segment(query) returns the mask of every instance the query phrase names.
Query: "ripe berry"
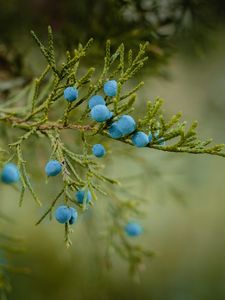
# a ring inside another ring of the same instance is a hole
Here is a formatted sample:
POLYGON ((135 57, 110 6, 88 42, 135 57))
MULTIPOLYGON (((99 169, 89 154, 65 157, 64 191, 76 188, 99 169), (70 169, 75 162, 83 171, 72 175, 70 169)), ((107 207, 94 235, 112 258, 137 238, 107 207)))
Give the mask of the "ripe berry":
POLYGON ((77 221, 78 215, 77 210, 75 208, 71 207, 70 206, 69 210, 70 208, 71 216, 69 220, 69 224, 71 225, 73 224, 77 221))
POLYGON ((105 155, 106 151, 103 145, 99 144, 95 144, 92 148, 92 151, 95 156, 99 158, 103 157, 105 155))
POLYGON ((116 95, 117 93, 117 82, 114 80, 111 80, 107 81, 104 85, 104 91, 106 95, 112 97, 116 95))
POLYGON ((68 102, 72 102, 77 99, 78 95, 78 90, 74 87, 67 87, 64 91, 64 97, 68 102))
POLYGON ((55 213, 55 217, 58 222, 64 224, 68 222, 71 218, 72 216, 72 212, 71 208, 68 207, 63 205, 64 206, 60 206, 56 209, 55 213))
POLYGON ((121 138, 123 134, 122 133, 119 129, 117 123, 118 122, 114 122, 114 124, 113 122, 109 128, 108 132, 110 136, 111 137, 115 139, 120 138, 121 138))
POLYGON ((135 146, 140 147, 145 147, 149 142, 149 138, 144 132, 140 131, 136 132, 132 137, 132 141, 135 146))
POLYGON ((112 113, 109 110, 105 105, 98 105, 94 106, 91 110, 91 118, 96 121, 99 122, 103 122, 111 118, 112 117, 112 113))
POLYGON ((117 125, 119 130, 122 134, 124 136, 128 135, 135 131, 136 127, 136 123, 134 119, 131 116, 127 115, 122 115, 117 122, 117 125))
POLYGON ((9 184, 13 183, 18 182, 20 178, 20 174, 18 169, 16 165, 12 163, 7 163, 3 168, 1 176, 2 182, 9 184))
POLYGON ((75 195, 76 198, 78 203, 81 204, 83 204, 84 199, 86 196, 86 203, 89 203, 90 202, 92 198, 91 194, 89 190, 85 191, 87 190, 78 190, 75 195))
POLYGON ((51 160, 46 164, 45 169, 45 171, 48 177, 49 176, 55 176, 59 174, 62 170, 62 166, 60 162, 56 160, 51 160))
POLYGON ((125 232, 126 232, 128 236, 133 237, 140 235, 143 231, 143 229, 141 225, 137 223, 131 222, 129 223, 125 226, 125 232))
POLYGON ((103 97, 99 95, 95 95, 91 97, 88 104, 88 105, 91 110, 94 106, 99 105, 105 105, 105 101, 103 97))

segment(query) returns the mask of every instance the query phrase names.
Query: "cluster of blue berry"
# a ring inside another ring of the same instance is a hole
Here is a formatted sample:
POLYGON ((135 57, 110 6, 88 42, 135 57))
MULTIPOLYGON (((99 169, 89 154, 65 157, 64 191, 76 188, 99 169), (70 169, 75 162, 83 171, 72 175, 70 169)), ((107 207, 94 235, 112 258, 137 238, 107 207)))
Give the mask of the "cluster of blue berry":
MULTIPOLYGON (((55 217, 58 222, 64 224, 69 222, 70 225, 74 224, 77 220, 78 216, 78 212, 75 208, 64 206, 66 205, 61 205, 56 209, 55 213, 55 217)), ((46 165, 45 170, 47 176, 54 176, 58 175, 61 171, 62 170, 62 166, 58 161, 54 160, 50 160, 46 165)), ((82 205, 85 202, 87 205, 92 200, 92 196, 90 191, 87 189, 79 189, 75 194, 75 198, 78 204, 82 205)), ((131 237, 140 235, 142 232, 142 228, 139 224, 134 222, 129 222, 125 227, 125 232, 131 237)), ((97 157, 101 157, 103 152, 103 156, 104 155, 105 151, 101 144, 97 144, 93 146, 93 151, 97 157)))
MULTIPOLYGON (((137 147, 144 147, 151 143, 153 139, 152 133, 146 134, 145 132, 136 130, 137 128, 136 121, 129 115, 121 115, 119 119, 111 123, 108 130, 109 136, 114 139, 117 139, 128 136, 132 134, 131 139, 133 144, 137 147)), ((109 110, 103 97, 99 95, 94 95, 89 101, 88 105, 90 110, 90 115, 93 120, 97 122, 105 122, 113 118, 113 113, 109 110)), ((113 97, 117 95, 118 85, 115 80, 110 80, 105 83, 103 88, 105 95, 109 97, 113 97)), ((78 96, 78 90, 73 87, 67 87, 64 92, 64 96, 66 100, 70 102, 76 100, 78 96)), ((157 142, 159 145, 163 146, 165 145, 165 141, 163 137, 160 137, 157 142)), ((104 153, 103 149, 100 150, 100 146, 96 146, 93 151, 104 153)), ((159 133, 155 133, 153 138, 157 139, 159 133)), ((100 156, 95 155, 99 158, 100 156)))
MULTIPOLYGON (((131 140, 133 144, 137 147, 146 147, 147 145, 153 141, 153 136, 151 132, 147 135, 145 132, 136 130, 136 123, 134 119, 129 115, 122 115, 119 119, 111 124, 108 131, 111 138, 117 139, 131 135, 131 140)), ((156 141, 159 145, 164 146, 166 141, 162 138, 160 138, 156 141)), ((154 138, 157 139, 158 135, 154 133, 154 138)))
MULTIPOLYGON (((62 205, 64 206, 60 206, 56 209, 55 216, 56 220, 60 223, 65 223, 69 222, 69 224, 73 224, 76 222, 78 215, 77 211, 75 208, 69 207, 62 205)), ((12 184, 20 181, 20 173, 16 165, 12 163, 7 163, 3 168, 1 175, 1 181, 7 184, 12 184)), ((48 161, 45 167, 45 172, 48 177, 53 177, 58 175, 62 170, 62 165, 59 161, 55 160, 51 160, 49 161, 48 161)), ((78 203, 79 204, 83 204, 85 197, 88 204, 91 200, 91 194, 89 190, 87 192, 87 197, 86 195, 86 191, 84 190, 80 190, 76 192, 75 197, 78 203)), ((96 156, 100 155, 101 157, 101 154, 102 150, 100 146, 100 151, 98 145, 96 145, 92 148, 97 148, 96 152, 98 152, 96 156)))
MULTIPOLYGON (((152 135, 148 135, 141 131, 136 131, 136 122, 130 115, 121 115, 117 121, 109 123, 108 131, 110 136, 115 139, 127 136, 133 134, 131 138, 134 145, 138 147, 143 147, 152 141, 152 135)), ((97 122, 104 122, 113 118, 113 113, 109 110, 103 97, 99 95, 95 95, 90 98, 88 105, 91 118, 97 122)), ((78 213, 75 208, 62 205, 55 210, 55 217, 58 222, 64 224, 68 223, 71 225, 77 221, 78 213)), ((3 168, 1 176, 2 182, 9 184, 15 183, 20 180, 20 173, 17 166, 12 163, 7 163, 3 168)), ((61 173, 63 168, 62 163, 57 160, 49 160, 45 167, 45 172, 48 177, 54 177, 61 173)), ((81 205, 84 203, 89 204, 92 198, 91 192, 87 189, 82 188, 76 192, 75 197, 77 203, 81 205)), ((111 97, 117 96, 118 85, 115 80, 109 80, 104 85, 104 92, 106 96, 111 97)), ((142 232, 142 228, 138 223, 130 222, 124 228, 125 232, 130 236, 139 236, 142 232)), ((75 101, 78 97, 78 90, 74 87, 67 87, 64 91, 64 98, 69 102, 75 101)), ((106 153, 104 146, 100 144, 95 144, 92 148, 92 152, 95 157, 99 158, 103 157, 106 153)))
MULTIPOLYGON (((56 209, 55 213, 55 217, 58 222, 62 224, 68 223, 71 225, 76 222, 78 217, 78 213, 76 209, 72 207, 64 206, 66 205, 61 205, 56 209)), ((16 165, 12 163, 7 163, 4 167, 2 171, 1 178, 3 183, 10 184, 15 183, 20 180, 20 174, 18 169, 16 165)), ((57 176, 62 170, 62 165, 59 161, 55 160, 50 160, 45 167, 45 172, 47 176, 57 176)), ((76 192, 75 196, 77 203, 82 205, 85 200, 87 204, 91 201, 92 197, 90 190, 81 189, 76 192)), ((125 232, 130 236, 139 236, 142 232, 142 227, 138 223, 130 222, 125 227, 125 232)), ((96 156, 100 155, 101 158, 103 152, 104 154, 105 152, 104 148, 98 147, 103 145, 96 144, 93 148, 96 156)))
MULTIPOLYGON (((136 131, 136 129, 136 123, 132 117, 128 115, 123 115, 117 121, 110 124, 109 129, 109 135, 113 138, 120 138, 129 135, 135 131, 134 135, 132 137, 132 143, 138 147, 143 147, 147 145, 152 139, 151 135, 147 136, 144 132, 136 131)), ((89 99, 88 106, 90 110, 90 115, 93 120, 100 123, 105 122, 109 120, 113 117, 113 113, 107 108, 105 99, 100 95, 94 95, 89 99)), ((75 208, 73 208, 62 205, 57 208, 55 213, 55 217, 58 222, 62 223, 66 223, 73 224, 77 220, 78 214, 75 208)), ((82 205, 85 201, 87 205, 92 199, 91 192, 87 189, 81 189, 76 192, 75 196, 77 203, 82 205)), ((118 83, 114 80, 110 80, 105 83, 103 88, 106 96, 111 97, 116 96, 118 88, 118 83)), ((46 166, 45 172, 49 176, 54 176, 60 173, 62 168, 61 164, 57 161, 49 161, 46 166)), ((142 228, 139 224, 134 222, 131 222, 126 225, 124 229, 128 236, 139 236, 142 232, 142 228)), ((78 90, 74 87, 67 87, 64 91, 64 98, 69 102, 75 101, 78 97, 78 90)), ((92 152, 96 157, 100 158, 105 155, 106 151, 103 145, 99 144, 95 144, 92 148, 92 152)))
MULTIPOLYGON (((66 205, 61 205, 56 209, 55 213, 55 217, 58 222, 62 224, 65 224, 69 222, 70 225, 74 224, 77 220, 78 216, 78 213, 76 209, 72 207, 64 206, 66 205)), ((51 160, 46 164, 45 169, 45 171, 47 176, 57 176, 62 170, 62 165, 59 161, 55 160, 51 160)), ((76 192, 75 197, 77 203, 82 205, 84 201, 88 204, 90 202, 92 198, 91 194, 89 190, 81 189, 76 192)), ((93 147, 98 146, 97 144, 93 147)))
MULTIPOLYGON (((69 224, 73 224, 76 222, 78 215, 77 211, 75 208, 64 206, 60 206, 56 209, 55 216, 56 220, 60 223, 65 223, 69 222, 69 224)), ((12 184, 18 182, 20 179, 20 173, 16 165, 12 163, 7 163, 4 167, 1 174, 2 183, 3 182, 7 184, 12 184)), ((47 162, 45 168, 45 172, 48 177, 53 177, 58 175, 62 170, 62 165, 59 161, 55 160, 51 160, 47 162)), ((87 197, 85 190, 80 190, 76 192, 75 198, 79 204, 83 204, 84 199, 86 198, 86 203, 89 203, 91 200, 91 194, 89 190, 87 192, 87 197)), ((105 150, 103 146, 99 144, 95 144, 93 148, 93 152, 96 157, 101 157, 105 154, 105 150)))

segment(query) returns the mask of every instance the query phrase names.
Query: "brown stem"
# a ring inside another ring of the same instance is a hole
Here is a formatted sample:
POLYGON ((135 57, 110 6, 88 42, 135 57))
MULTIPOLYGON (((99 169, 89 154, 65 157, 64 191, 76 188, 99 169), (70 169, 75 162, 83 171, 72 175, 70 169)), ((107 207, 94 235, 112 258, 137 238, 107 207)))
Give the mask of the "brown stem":
POLYGON ((38 122, 29 121, 23 122, 25 121, 21 119, 16 117, 11 116, 4 120, 6 122, 11 124, 12 126, 24 129, 30 129, 33 127, 34 127, 38 130, 43 131, 53 129, 57 129, 61 130, 66 129, 73 129, 87 131, 94 131, 96 130, 96 126, 92 125, 69 124, 65 124, 57 122, 50 122, 50 121, 43 124, 37 123, 38 122))
MULTIPOLYGON (((17 127, 26 130, 30 130, 34 128, 41 131, 47 131, 53 129, 65 130, 66 129, 73 129, 81 131, 89 131, 94 132, 99 134, 97 125, 90 125, 70 124, 66 124, 58 122, 52 122, 40 123, 32 121, 26 121, 26 122, 22 119, 12 116, 8 116, 10 117, 2 119, 2 121, 10 123, 12 127, 17 127)), ((213 148, 205 148, 201 149, 197 148, 179 147, 171 146, 160 146, 155 144, 151 144, 147 146, 150 148, 168 152, 186 153, 195 154, 207 154, 225 157, 225 153, 221 151, 217 151, 213 148)), ((128 139, 118 139, 118 141, 131 145, 133 143, 128 139)), ((109 136, 105 130, 102 130, 100 134, 109 137, 109 136)))

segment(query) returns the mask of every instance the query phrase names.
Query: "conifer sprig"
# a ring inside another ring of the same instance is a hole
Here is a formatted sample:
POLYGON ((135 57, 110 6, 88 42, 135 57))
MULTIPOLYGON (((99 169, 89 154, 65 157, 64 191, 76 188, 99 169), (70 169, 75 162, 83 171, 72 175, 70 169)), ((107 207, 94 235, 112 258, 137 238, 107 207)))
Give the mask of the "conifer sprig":
MULTIPOLYGON (((92 155, 89 140, 101 135, 103 139, 112 139, 109 133, 109 129, 112 123, 117 121, 122 115, 130 113, 135 110, 135 102, 137 98, 137 91, 143 86, 143 82, 138 83, 135 87, 125 91, 124 86, 143 66, 147 59, 145 52, 148 43, 141 44, 139 50, 136 54, 130 49, 127 54, 122 43, 114 52, 111 48, 110 40, 106 42, 106 51, 102 71, 95 75, 95 68, 91 67, 81 76, 79 69, 82 58, 86 56, 88 50, 94 39, 89 40, 86 45, 79 44, 77 49, 72 52, 67 52, 65 56, 65 62, 59 66, 55 51, 52 30, 48 27, 48 45, 44 45, 33 31, 31 32, 47 63, 41 75, 16 96, 10 98, 8 102, 0 105, 0 121, 6 128, 10 127, 14 141, 8 145, 10 149, 1 156, 1 164, 17 159, 17 163, 20 173, 20 205, 22 205, 26 189, 40 206, 41 203, 33 187, 25 151, 32 138, 32 143, 36 143, 41 139, 47 139, 51 155, 45 159, 56 159, 62 167, 62 186, 44 213, 36 223, 38 225, 47 217, 51 218, 53 209, 59 201, 76 206, 79 213, 84 213, 89 206, 93 206, 99 194, 109 197, 111 195, 106 188, 108 184, 118 185, 119 181, 104 175, 102 166, 92 155), (87 103, 91 97, 101 92, 106 81, 116 79, 117 87, 117 93, 113 96, 106 95, 104 100, 113 115, 103 123, 97 123, 90 118, 90 109, 87 103), (78 98, 73 102, 63 100, 64 91, 68 87, 75 87, 79 94, 78 98), (65 131, 72 141, 76 131, 80 137, 80 148, 76 151, 65 139, 65 131), (73 193, 84 189, 84 198, 82 203, 76 203, 73 193), (88 204, 88 191, 92 199, 88 204), (9 152, 9 158, 4 154, 9 152)), ((225 157, 224 144, 213 145, 211 140, 202 141, 198 138, 196 130, 198 122, 193 122, 190 127, 181 121, 181 113, 176 114, 168 121, 163 114, 161 109, 163 102, 161 98, 152 101, 148 101, 145 115, 138 120, 136 130, 148 135, 149 141, 145 147, 156 150, 179 153, 207 154, 225 157)), ((111 208, 112 218, 112 223, 109 227, 109 249, 114 248, 120 256, 129 261, 131 272, 137 270, 146 256, 152 256, 152 252, 147 251, 138 246, 129 243, 123 231, 124 219, 124 210, 139 215, 135 205, 131 202, 116 200, 111 208)), ((132 138, 133 133, 117 138, 118 142, 134 145, 132 138)), ((68 247, 71 243, 70 237, 71 229, 70 224, 65 223, 65 241, 68 247)))

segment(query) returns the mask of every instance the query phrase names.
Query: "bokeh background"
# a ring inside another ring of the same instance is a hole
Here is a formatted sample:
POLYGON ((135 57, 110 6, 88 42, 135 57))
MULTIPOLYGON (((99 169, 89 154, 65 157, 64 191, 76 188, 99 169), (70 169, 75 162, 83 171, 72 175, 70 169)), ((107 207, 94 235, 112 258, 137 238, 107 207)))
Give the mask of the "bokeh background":
MULTIPOLYGON (((224 159, 216 157, 160 153, 146 149, 140 150, 136 156, 140 164, 135 163, 129 146, 111 143, 112 154, 105 171, 112 176, 121 178, 125 187, 135 195, 143 195, 148 201, 144 203, 145 217, 139 221, 144 227, 144 234, 136 240, 156 252, 156 256, 148 263, 139 283, 132 280, 127 271, 127 265, 115 255, 113 259, 113 269, 107 272, 103 262, 104 242, 100 237, 105 225, 104 214, 107 199, 100 199, 94 209, 80 219, 72 236, 73 246, 66 250, 63 241, 63 229, 58 223, 47 221, 38 227, 33 226, 41 213, 28 196, 22 208, 18 207, 17 192, 1 184, 1 213, 10 218, 1 222, 2 231, 22 238, 25 252, 11 257, 14 265, 29 267, 31 271, 29 275, 10 273, 12 289, 8 299, 54 300, 69 299, 74 300, 105 299, 198 300, 225 299, 225 186, 224 159)), ((157 96, 165 98, 165 111, 169 115, 182 110, 187 121, 200 120, 199 133, 203 138, 214 137, 216 142, 224 142, 225 122, 225 40, 225 6, 223 1, 173 0, 169 1, 127 0, 116 1, 112 0, 57 1, 47 0, 19 0, 0 1, 0 91, 2 99, 6 99, 10 88, 16 86, 20 87, 28 82, 37 74, 43 61, 29 34, 30 29, 35 29, 45 40, 47 24, 52 24, 56 37, 56 42, 59 58, 65 48, 73 49, 80 42, 84 42, 92 35, 96 40, 84 67, 101 63, 103 56, 103 43, 110 37, 115 48, 122 40, 127 47, 137 47, 141 41, 150 40, 148 53, 150 59, 143 71, 131 84, 144 79, 145 85, 140 92, 136 108, 140 113, 144 111, 144 102, 157 96)), ((36 187, 44 200, 54 191, 53 183, 46 186, 41 172, 37 176, 36 187)))

